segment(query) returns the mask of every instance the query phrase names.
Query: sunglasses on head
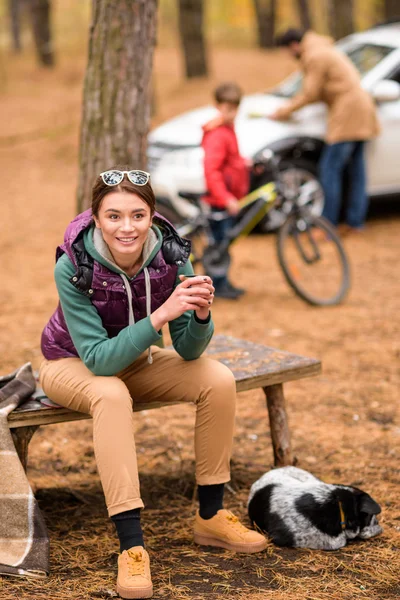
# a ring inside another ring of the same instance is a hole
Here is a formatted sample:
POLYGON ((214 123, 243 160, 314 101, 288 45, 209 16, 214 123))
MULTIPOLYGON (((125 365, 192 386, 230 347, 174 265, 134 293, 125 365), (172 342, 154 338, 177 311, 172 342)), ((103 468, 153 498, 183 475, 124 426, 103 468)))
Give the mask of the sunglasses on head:
POLYGON ((100 174, 105 185, 110 186, 115 186, 120 184, 123 180, 125 174, 126 174, 130 182, 135 185, 142 186, 146 185, 148 182, 150 177, 150 173, 140 170, 121 171, 119 170, 110 170, 104 172, 100 174))

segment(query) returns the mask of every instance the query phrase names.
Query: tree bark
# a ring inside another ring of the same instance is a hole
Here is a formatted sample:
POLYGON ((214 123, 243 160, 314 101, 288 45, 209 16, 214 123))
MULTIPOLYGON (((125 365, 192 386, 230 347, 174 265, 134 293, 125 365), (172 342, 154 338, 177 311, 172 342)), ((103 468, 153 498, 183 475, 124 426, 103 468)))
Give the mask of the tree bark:
POLYGON ((336 39, 342 38, 354 32, 353 0, 328 0, 329 29, 332 36, 336 39))
POLYGON ((51 5, 50 0, 27 0, 32 27, 33 36, 39 61, 43 66, 50 67, 54 66, 54 53, 52 44, 51 27, 51 5))
POLYGON ((9 10, 10 28, 11 32, 12 46, 14 52, 20 52, 22 48, 21 41, 20 27, 21 21, 21 5, 20 0, 8 0, 9 10))
POLYGON ((300 18, 301 26, 304 30, 312 29, 311 28, 312 26, 310 12, 308 2, 308 0, 298 0, 298 9, 300 18))
POLYGON ((185 68, 185 74, 187 78, 206 76, 208 72, 206 49, 206 45, 204 35, 204 0, 179 0, 179 28, 181 44, 183 52, 185 68))
POLYGON ((156 33, 156 22, 157 0, 93 0, 93 11, 89 44, 89 54, 84 86, 83 110, 80 139, 80 169, 77 199, 79 213, 90 206, 91 188, 99 172, 117 165, 130 165, 134 168, 144 169, 146 165, 146 155, 147 137, 150 126, 151 98, 151 76, 156 33))
POLYGON ((254 6, 256 15, 258 38, 258 45, 262 48, 271 48, 274 44, 276 9, 277 0, 254 0, 254 6))
POLYGON ((384 0, 384 9, 385 19, 388 20, 396 19, 400 20, 400 4, 399 0, 384 0))

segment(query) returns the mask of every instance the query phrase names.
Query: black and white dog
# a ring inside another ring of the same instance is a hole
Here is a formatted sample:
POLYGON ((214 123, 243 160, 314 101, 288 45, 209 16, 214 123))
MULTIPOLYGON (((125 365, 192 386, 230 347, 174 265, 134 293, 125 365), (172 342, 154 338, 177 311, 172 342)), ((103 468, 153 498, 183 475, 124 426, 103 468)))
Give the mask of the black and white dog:
POLYGON ((283 546, 328 550, 335 550, 345 546, 348 540, 356 538, 367 539, 380 534, 382 530, 375 516, 381 512, 380 506, 366 493, 354 487, 324 483, 305 470, 289 466, 276 469, 266 473, 251 486, 248 502, 248 511, 250 519, 260 530, 269 534, 275 544, 283 546))

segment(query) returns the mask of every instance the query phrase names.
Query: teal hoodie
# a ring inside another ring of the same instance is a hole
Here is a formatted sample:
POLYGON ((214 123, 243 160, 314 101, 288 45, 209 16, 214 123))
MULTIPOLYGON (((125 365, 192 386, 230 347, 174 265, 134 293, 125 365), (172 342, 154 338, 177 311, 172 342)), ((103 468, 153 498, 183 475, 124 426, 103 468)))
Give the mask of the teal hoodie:
MULTIPOLYGON (((112 376, 128 366, 153 345, 162 343, 162 334, 154 329, 149 316, 125 328, 115 338, 109 338, 98 313, 91 300, 69 283, 75 272, 75 268, 65 253, 56 263, 55 278, 61 305, 68 329, 75 347, 82 361, 95 375, 112 376)), ((212 337, 214 329, 211 317, 205 321, 199 321, 193 311, 188 311, 168 324, 173 346, 177 353, 185 360, 192 360, 197 358, 203 353, 212 337)), ((93 226, 84 233, 84 242, 86 250, 93 258, 104 266, 120 275, 124 279, 131 279, 116 264, 98 229, 93 226)), ((144 260, 139 272, 150 263, 162 246, 162 234, 158 227, 154 225, 150 229, 143 253, 144 260)), ((178 269, 175 287, 180 283, 179 275, 193 274, 193 268, 189 261, 178 269)))

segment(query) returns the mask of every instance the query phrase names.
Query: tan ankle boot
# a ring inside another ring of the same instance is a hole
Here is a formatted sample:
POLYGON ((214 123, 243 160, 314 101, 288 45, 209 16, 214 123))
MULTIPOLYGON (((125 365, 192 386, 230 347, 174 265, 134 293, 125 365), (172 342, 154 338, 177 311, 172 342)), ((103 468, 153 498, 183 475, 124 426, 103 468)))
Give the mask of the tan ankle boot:
POLYGON ((236 552, 253 553, 261 551, 265 549, 267 545, 267 540, 263 535, 255 531, 248 529, 240 523, 239 519, 226 509, 220 509, 215 516, 207 520, 201 518, 198 511, 196 514, 194 530, 194 540, 196 544, 220 547, 236 552))
POLYGON ((120 596, 125 599, 134 599, 151 598, 153 594, 153 588, 151 579, 150 564, 149 556, 146 550, 140 546, 136 546, 122 552, 118 559, 118 568, 117 591, 120 596))

